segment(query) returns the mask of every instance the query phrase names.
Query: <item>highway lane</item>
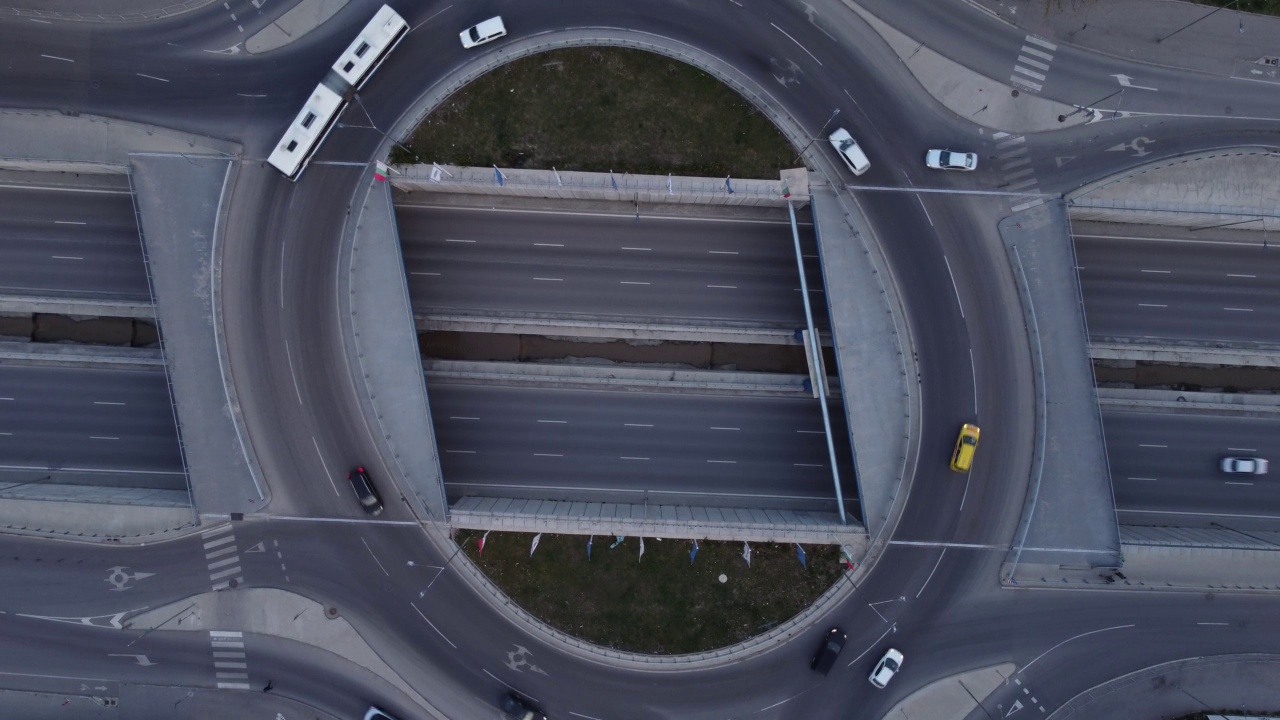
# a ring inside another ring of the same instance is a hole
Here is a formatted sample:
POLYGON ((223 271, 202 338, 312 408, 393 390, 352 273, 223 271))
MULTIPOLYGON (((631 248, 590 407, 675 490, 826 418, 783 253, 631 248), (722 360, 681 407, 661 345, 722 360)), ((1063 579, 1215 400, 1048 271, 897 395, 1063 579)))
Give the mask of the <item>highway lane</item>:
MULTIPOLYGON (((397 220, 415 313, 452 309, 552 315, 679 319, 684 322, 733 321, 799 327, 805 323, 791 230, 785 222, 590 214, 567 212, 498 212, 481 209, 399 206, 397 220)), ((820 297, 822 282, 812 224, 800 225, 802 251, 812 295, 820 297)), ((814 302, 815 309, 825 311, 825 303, 814 302)), ((829 326, 823 312, 819 325, 829 326)))
MULTIPOLYGON (((788 398, 474 385, 428 380, 434 425, 446 487, 451 496, 490 495, 619 502, 644 502, 741 507, 780 507, 834 510, 832 475, 820 408, 811 397, 788 398)), ((858 516, 858 499, 841 406, 834 401, 830 410, 847 512, 858 516)))
POLYGON ((1117 505, 1122 521, 1139 521, 1149 525, 1161 517, 1178 520, 1180 515, 1226 521, 1231 518, 1280 520, 1280 484, 1273 475, 1255 476, 1226 474, 1219 469, 1219 461, 1226 456, 1244 456, 1280 459, 1280 419, 1150 412, 1104 411, 1103 420, 1117 505))
POLYGON ((1263 247, 1261 233, 1254 242, 1205 238, 1183 228, 1164 228, 1154 237, 1136 237, 1124 233, 1124 226, 1108 225, 1095 230, 1079 231, 1074 235, 1089 332, 1096 337, 1124 337, 1239 344, 1280 343, 1280 259, 1263 247))
POLYGON ((0 468, 100 470, 108 472, 177 473, 181 486, 182 462, 166 377, 163 370, 120 370, 4 365, 0 367, 0 468))
POLYGON ((151 301, 139 234, 131 197, 127 191, 87 190, 7 186, 0 189, 0 293, 12 295, 57 295, 151 301))

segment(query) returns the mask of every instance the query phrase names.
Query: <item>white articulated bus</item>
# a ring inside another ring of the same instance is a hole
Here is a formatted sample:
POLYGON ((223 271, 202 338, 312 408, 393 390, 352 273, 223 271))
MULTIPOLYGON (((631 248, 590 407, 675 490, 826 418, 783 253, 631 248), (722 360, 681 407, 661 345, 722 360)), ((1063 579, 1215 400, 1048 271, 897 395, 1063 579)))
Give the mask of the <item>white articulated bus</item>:
POLYGON ((374 16, 333 66, 333 70, 354 88, 360 89, 363 85, 409 30, 407 22, 389 6, 384 5, 374 16))
POLYGON ((361 31, 332 68, 339 79, 319 83, 268 159, 269 163, 291 180, 295 180, 302 174, 310 160, 336 123, 349 99, 329 87, 348 86, 352 89, 359 89, 370 77, 409 30, 406 21, 389 6, 384 5, 361 31))
POLYGON ((323 140, 332 129, 344 105, 343 98, 323 84, 319 84, 315 89, 268 159, 269 163, 291 180, 297 180, 323 140))

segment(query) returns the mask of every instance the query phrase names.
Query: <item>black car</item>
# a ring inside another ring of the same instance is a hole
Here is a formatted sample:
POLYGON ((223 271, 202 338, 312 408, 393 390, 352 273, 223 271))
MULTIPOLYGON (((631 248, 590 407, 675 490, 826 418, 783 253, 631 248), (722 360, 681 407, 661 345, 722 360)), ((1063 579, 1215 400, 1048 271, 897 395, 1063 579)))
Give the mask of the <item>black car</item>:
POLYGON ((812 659, 810 668, 826 676, 833 667, 846 642, 846 634, 838 628, 832 627, 824 637, 818 651, 812 659))
POLYGON ((516 695, 514 694, 508 694, 503 697, 501 706, 503 711, 511 720, 547 720, 546 715, 516 695))
POLYGON ((380 496, 371 481, 364 467, 357 467, 352 471, 347 476, 352 485, 361 505, 368 514, 375 516, 383 512, 383 506, 380 496))

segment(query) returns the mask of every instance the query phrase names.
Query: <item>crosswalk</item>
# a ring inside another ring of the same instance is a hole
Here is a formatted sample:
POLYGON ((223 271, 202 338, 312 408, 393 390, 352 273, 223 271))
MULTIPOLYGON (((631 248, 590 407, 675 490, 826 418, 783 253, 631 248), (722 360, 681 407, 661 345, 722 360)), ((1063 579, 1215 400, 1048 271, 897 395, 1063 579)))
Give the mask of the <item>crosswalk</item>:
POLYGON ((244 651, 243 633, 237 631, 209 631, 212 655, 218 689, 249 690, 246 655, 244 651))
POLYGON ((237 585, 243 582, 242 570, 232 524, 224 524, 201 533, 211 583, 214 591, 230 588, 233 579, 237 585))
MULTIPOLYGON (((997 159, 1001 162, 1000 169, 1004 174, 1004 190, 1032 194, 1038 192, 1038 185, 1025 142, 1025 137, 997 131, 992 136, 996 141, 997 159)), ((1044 204, 1043 198, 1034 198, 1028 199, 1024 196, 1015 196, 1011 208, 1014 213, 1044 204)))
POLYGON ((1038 93, 1042 87, 1057 49, 1057 45, 1032 35, 1025 35, 1025 42, 1020 49, 1010 81, 1016 86, 1029 91, 1038 93))

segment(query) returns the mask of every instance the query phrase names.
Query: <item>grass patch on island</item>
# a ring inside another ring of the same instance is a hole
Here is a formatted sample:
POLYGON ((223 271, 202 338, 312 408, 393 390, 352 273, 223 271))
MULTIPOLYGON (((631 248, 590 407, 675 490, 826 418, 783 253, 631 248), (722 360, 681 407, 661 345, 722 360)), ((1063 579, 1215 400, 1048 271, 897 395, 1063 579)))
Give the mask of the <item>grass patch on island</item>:
POLYGON ((806 608, 842 577, 843 567, 837 546, 805 546, 808 570, 798 560, 795 545, 753 544, 750 568, 744 559, 742 542, 700 542, 696 560, 690 565, 691 541, 646 537, 644 559, 639 559, 639 537, 630 537, 612 550, 613 536, 595 536, 590 562, 587 558, 587 536, 543 535, 534 556, 529 555, 533 534, 491 532, 481 555, 476 551, 481 532, 461 530, 455 537, 467 555, 514 601, 537 618, 568 634, 612 649, 651 654, 679 654, 711 650, 739 642, 767 631, 806 608))
POLYGON ((739 95, 699 69, 659 55, 636 50, 604 47, 561 49, 520 59, 493 70, 453 95, 427 117, 406 143, 412 154, 396 147, 391 158, 396 163, 421 162, 483 167, 492 166, 662 175, 666 174, 774 179, 780 169, 792 167, 796 153, 769 121, 739 95))

